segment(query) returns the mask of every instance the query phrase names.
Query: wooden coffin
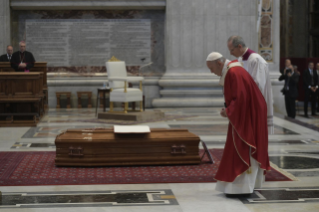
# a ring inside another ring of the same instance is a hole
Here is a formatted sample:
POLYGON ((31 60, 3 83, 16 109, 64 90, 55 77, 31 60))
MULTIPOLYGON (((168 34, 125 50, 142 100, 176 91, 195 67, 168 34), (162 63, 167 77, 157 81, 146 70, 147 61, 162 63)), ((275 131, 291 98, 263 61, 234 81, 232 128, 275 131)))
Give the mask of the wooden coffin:
POLYGON ((58 166, 122 166, 145 165, 160 165, 183 164, 200 164, 199 147, 200 138, 184 129, 152 129, 151 133, 139 134, 115 134, 112 129, 86 129, 84 130, 70 129, 65 132, 57 136, 55 141, 56 149, 56 155, 55 164, 58 166))

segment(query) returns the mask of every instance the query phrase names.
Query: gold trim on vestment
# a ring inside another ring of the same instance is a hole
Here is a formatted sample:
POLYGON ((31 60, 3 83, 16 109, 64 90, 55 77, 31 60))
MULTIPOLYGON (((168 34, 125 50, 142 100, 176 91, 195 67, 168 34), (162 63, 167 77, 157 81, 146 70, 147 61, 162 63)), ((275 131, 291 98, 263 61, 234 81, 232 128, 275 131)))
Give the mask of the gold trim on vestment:
POLYGON ((252 154, 251 152, 252 156, 256 151, 257 148, 254 146, 250 144, 243 139, 242 139, 240 135, 237 131, 235 127, 233 125, 230 119, 229 122, 230 122, 232 126, 235 130, 239 138, 245 143, 249 146, 255 149, 255 150, 252 154))
MULTIPOLYGON (((248 167, 249 168, 250 167, 249 164, 248 165, 244 159, 243 161, 243 159, 239 153, 235 143, 234 133, 234 129, 232 125, 231 128, 232 126, 232 136, 234 145, 237 153, 241 159, 248 167)), ((248 170, 247 168, 246 172, 248 170)))

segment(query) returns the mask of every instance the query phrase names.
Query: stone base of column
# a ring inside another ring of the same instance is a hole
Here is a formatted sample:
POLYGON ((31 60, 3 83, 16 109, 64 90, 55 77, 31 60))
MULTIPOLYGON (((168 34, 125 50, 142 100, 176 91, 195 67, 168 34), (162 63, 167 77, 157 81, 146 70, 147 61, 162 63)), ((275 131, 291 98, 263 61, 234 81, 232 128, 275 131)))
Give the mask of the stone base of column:
POLYGON ((224 103, 224 99, 222 98, 210 97, 212 98, 199 98, 193 97, 195 98, 168 98, 154 99, 152 103, 153 107, 158 108, 167 108, 186 107, 223 107, 224 103))
POLYGON ((212 74, 205 74, 201 73, 193 74, 181 74, 177 73, 175 74, 165 74, 159 81, 159 85, 163 88, 160 92, 161 98, 153 99, 152 106, 156 108, 163 108, 168 107, 172 108, 177 107, 222 107, 224 104, 224 100, 221 86, 219 84, 219 77, 212 74))

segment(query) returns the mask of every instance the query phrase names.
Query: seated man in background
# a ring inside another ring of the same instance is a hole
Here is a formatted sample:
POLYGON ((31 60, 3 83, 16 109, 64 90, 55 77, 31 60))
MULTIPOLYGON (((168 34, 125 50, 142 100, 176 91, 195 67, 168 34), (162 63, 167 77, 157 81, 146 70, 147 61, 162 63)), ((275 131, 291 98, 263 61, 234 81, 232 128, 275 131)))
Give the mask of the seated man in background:
POLYGON ((13 51, 13 47, 10 45, 8 45, 6 51, 7 53, 3 55, 0 56, 0 62, 10 62, 12 57, 13 51))
POLYGON ((279 78, 279 81, 285 80, 284 88, 281 90, 283 94, 285 97, 285 104, 286 108, 287 116, 294 119, 296 114, 295 107, 295 103, 296 99, 298 96, 298 90, 299 74, 295 73, 292 65, 290 65, 284 69, 282 74, 279 78))
POLYGON ((34 66, 35 60, 32 53, 27 51, 26 50, 26 43, 23 41, 22 40, 19 44, 19 48, 20 50, 14 53, 13 53, 11 61, 11 67, 17 72, 29 72, 30 69, 34 66))

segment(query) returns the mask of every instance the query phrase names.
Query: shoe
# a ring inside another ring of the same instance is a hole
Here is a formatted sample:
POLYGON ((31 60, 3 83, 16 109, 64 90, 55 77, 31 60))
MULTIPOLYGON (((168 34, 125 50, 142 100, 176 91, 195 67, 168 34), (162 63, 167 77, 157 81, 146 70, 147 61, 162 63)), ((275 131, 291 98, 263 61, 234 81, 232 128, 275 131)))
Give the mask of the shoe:
POLYGON ((309 116, 308 115, 304 115, 305 118, 309 118, 309 116))
POLYGON ((316 116, 317 114, 316 113, 312 113, 312 116, 316 116))

